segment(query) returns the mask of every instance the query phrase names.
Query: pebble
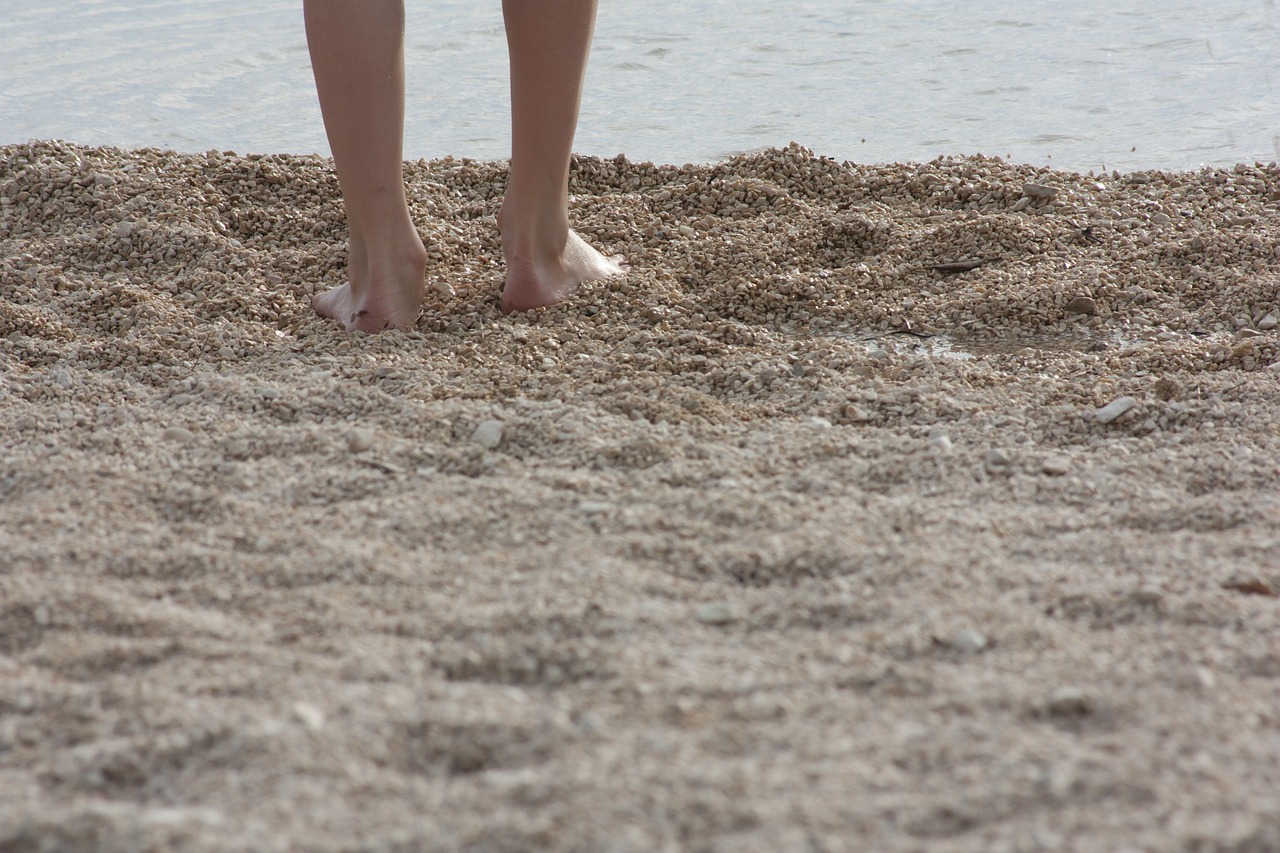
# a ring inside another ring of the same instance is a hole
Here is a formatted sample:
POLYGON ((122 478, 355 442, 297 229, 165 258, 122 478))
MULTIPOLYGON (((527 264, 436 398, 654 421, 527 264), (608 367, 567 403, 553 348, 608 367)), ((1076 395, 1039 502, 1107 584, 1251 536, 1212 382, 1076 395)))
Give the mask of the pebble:
POLYGON ((1057 689, 1051 694, 1046 705, 1047 712, 1052 716, 1065 717, 1085 716, 1093 710, 1093 704, 1087 694, 1079 688, 1071 686, 1064 686, 1057 689))
POLYGON ((162 438, 167 441, 183 444, 187 444, 195 440, 195 434, 191 431, 182 427, 176 426, 172 426, 165 429, 162 434, 162 438))
POLYGON ((987 637, 979 631, 972 629, 963 629, 956 633, 951 642, 951 646, 960 653, 968 655, 976 654, 986 649, 989 643, 987 637))
POLYGON ((134 230, 134 223, 127 221, 121 221, 116 227, 113 232, 113 236, 118 239, 128 239, 132 234, 134 230))
POLYGON ((1131 409, 1137 404, 1137 400, 1130 396, 1122 396, 1095 411, 1095 416, 1100 423, 1109 424, 1131 409))
POLYGON ((720 602, 713 602, 701 606, 697 611, 696 620, 702 623, 712 625, 724 625, 736 621, 736 615, 727 603, 720 602))
POLYGON ((472 435, 471 440, 486 450, 492 450, 498 447, 503 439, 504 425, 502 421, 496 420, 485 420, 477 426, 472 435))
POLYGON ((1023 187, 1023 191, 1024 195, 1030 198, 1040 200, 1052 200, 1057 194, 1057 189, 1045 185, 1033 183, 1026 183, 1023 187))
POLYGON ((1257 322, 1257 328, 1262 331, 1269 331, 1275 329, 1280 322, 1275 315, 1268 313, 1257 322))
POLYGON ((310 703, 299 701, 294 704, 292 708, 293 715, 308 729, 314 732, 320 731, 324 726, 326 721, 324 713, 318 708, 310 703))
POLYGON ((1071 460, 1067 456, 1060 454, 1051 454, 1044 459, 1041 464, 1041 469, 1044 474, 1051 476, 1062 476, 1067 474, 1071 469, 1071 460))
POLYGON ((985 468, 989 471, 994 472, 998 471, 1002 472, 1006 470, 1011 466, 1013 461, 1011 457, 1003 451, 998 449, 990 449, 984 455, 983 460, 985 468))
POLYGON ((953 449, 953 442, 949 435, 943 432, 938 432, 929 436, 929 445, 939 452, 945 454, 949 454, 953 449))
POLYGON ((1066 312, 1092 316, 1097 313, 1097 305, 1096 300, 1091 297, 1082 295, 1076 296, 1069 300, 1064 307, 1066 312))
POLYGON ((349 433, 348 442, 348 448, 351 453, 360 453, 368 450, 374 445, 375 435, 373 430, 366 428, 356 428, 349 433))
POLYGON ((1153 606, 1159 604, 1165 595, 1158 589, 1146 587, 1134 591, 1130 595, 1130 600, 1137 604, 1144 606, 1153 606))
POLYGON ((1162 377, 1155 382, 1153 386, 1153 393, 1158 400, 1164 401, 1177 400, 1181 398, 1183 394, 1183 386, 1177 381, 1166 377, 1162 377))

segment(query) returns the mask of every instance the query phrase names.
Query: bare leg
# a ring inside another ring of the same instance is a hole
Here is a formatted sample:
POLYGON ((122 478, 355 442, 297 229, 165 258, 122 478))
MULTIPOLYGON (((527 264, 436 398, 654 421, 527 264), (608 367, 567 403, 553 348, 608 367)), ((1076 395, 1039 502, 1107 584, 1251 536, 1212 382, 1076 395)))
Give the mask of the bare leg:
POLYGON ((304 0, 304 13, 308 44, 322 112, 341 187, 350 235, 348 283, 312 297, 315 310, 342 323, 347 330, 379 331, 388 328, 408 328, 416 321, 423 299, 427 254, 410 216, 404 191, 402 158, 404 103, 403 40, 404 30, 404 0, 304 0))
POLYGON ((498 218, 508 270, 501 303, 504 311, 520 311, 552 305, 567 299, 583 281, 615 275, 623 271, 619 258, 606 258, 571 231, 568 222, 568 169, 596 10, 596 0, 502 0, 511 66, 512 158, 508 187, 498 218))

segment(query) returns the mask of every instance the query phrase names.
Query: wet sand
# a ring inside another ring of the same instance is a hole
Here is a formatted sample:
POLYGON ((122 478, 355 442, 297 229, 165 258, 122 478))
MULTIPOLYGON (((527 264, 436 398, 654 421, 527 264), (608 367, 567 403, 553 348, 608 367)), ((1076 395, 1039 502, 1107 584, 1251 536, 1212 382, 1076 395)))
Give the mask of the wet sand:
POLYGON ((889 165, 841 164, 795 146, 705 166, 678 167, 581 158, 572 171, 574 224, 597 247, 628 255, 634 270, 550 311, 504 318, 496 308, 502 273, 494 221, 505 165, 454 160, 409 164, 409 198, 448 298, 432 293, 414 331, 349 336, 308 308, 309 295, 344 280, 344 225, 333 171, 319 157, 192 155, 41 144, 0 147, 0 850, 1271 851, 1280 848, 1280 201, 1280 169, 1269 167, 1085 176, 972 157, 889 165))

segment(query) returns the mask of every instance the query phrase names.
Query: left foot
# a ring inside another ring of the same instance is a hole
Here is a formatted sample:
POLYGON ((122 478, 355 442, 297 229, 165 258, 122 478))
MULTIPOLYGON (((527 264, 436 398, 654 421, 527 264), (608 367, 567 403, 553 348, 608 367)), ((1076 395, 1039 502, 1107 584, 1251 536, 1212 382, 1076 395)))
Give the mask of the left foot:
POLYGON ((627 267, 621 255, 605 256, 587 243, 573 231, 568 231, 567 240, 561 250, 542 253, 517 249, 504 233, 503 240, 508 269, 500 306, 504 313, 532 310, 555 305, 570 298, 584 281, 601 279, 624 273, 627 267))

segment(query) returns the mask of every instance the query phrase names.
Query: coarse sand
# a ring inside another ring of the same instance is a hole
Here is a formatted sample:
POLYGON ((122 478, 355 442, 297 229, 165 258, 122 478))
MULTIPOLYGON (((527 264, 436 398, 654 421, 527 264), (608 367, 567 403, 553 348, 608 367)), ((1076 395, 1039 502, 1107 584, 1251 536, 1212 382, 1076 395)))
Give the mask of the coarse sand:
POLYGON ((506 164, 452 159, 407 164, 408 193, 439 283, 413 331, 351 336, 310 310, 309 295, 344 281, 344 220, 331 164, 317 157, 127 151, 44 141, 0 150, 0 851, 1174 851, 1268 853, 1280 848, 1280 167, 1080 176, 975 156, 887 166, 834 162, 797 145, 689 167, 579 157, 571 170, 573 222, 587 240, 632 262, 626 277, 587 284, 569 304, 506 317, 496 307, 503 274, 495 224, 506 164))

